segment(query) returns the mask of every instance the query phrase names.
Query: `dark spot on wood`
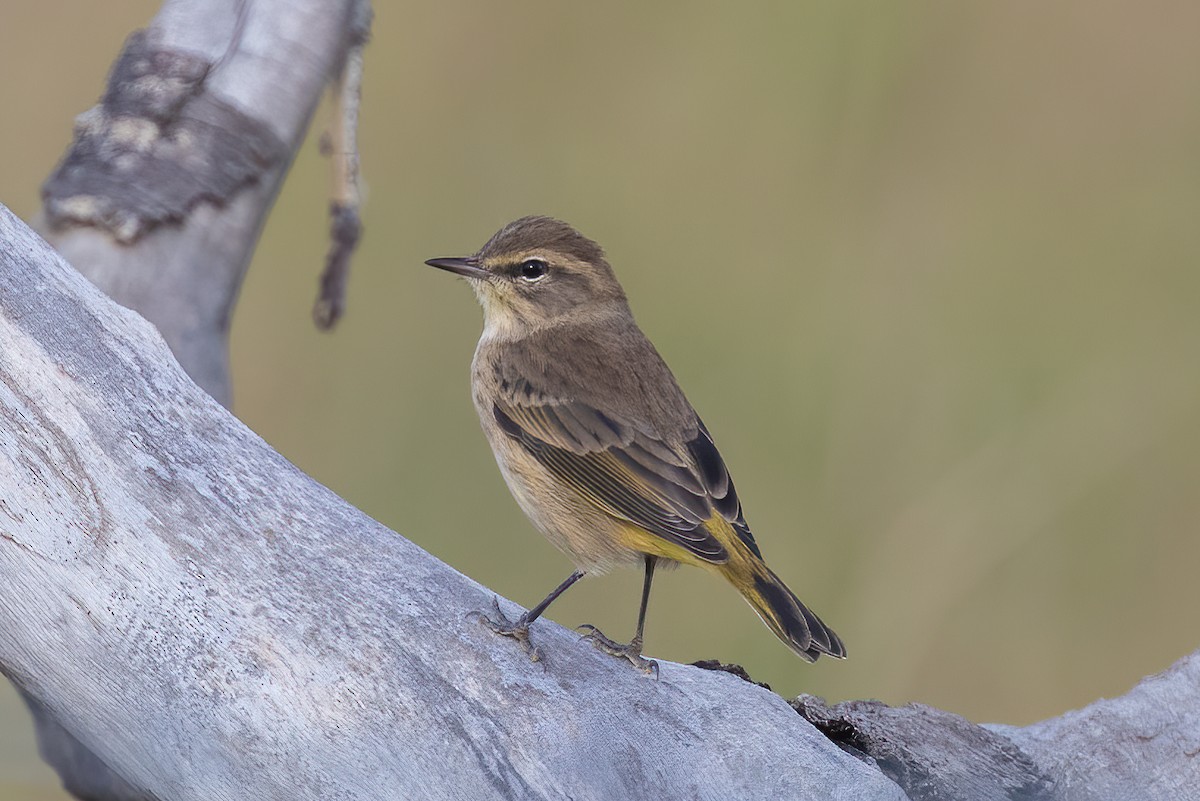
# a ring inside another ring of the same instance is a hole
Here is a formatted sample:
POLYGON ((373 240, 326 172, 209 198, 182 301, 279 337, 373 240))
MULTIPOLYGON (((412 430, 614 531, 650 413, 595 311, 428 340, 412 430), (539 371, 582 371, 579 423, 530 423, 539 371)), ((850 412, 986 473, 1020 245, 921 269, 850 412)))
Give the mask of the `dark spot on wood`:
POLYGON ((730 663, 725 663, 715 660, 701 660, 690 663, 694 666, 706 670, 730 673, 749 683, 754 684, 767 690, 771 690, 770 685, 764 682, 755 681, 742 666, 730 663))
POLYGON ((1053 796, 1053 782, 1038 769, 1033 760, 1007 738, 952 714, 917 703, 895 708, 878 701, 852 701, 829 706, 820 698, 803 694, 790 702, 791 706, 842 749, 878 767, 915 801, 1049 801, 1053 796))
POLYGON ((132 33, 110 76, 101 104, 78 117, 74 141, 66 156, 42 188, 48 219, 53 226, 81 225, 106 229, 120 242, 131 243, 160 224, 182 221, 191 209, 203 201, 223 206, 241 189, 258 181, 265 172, 284 163, 289 149, 266 125, 206 92, 205 83, 211 64, 193 53, 157 48, 144 30, 132 33))

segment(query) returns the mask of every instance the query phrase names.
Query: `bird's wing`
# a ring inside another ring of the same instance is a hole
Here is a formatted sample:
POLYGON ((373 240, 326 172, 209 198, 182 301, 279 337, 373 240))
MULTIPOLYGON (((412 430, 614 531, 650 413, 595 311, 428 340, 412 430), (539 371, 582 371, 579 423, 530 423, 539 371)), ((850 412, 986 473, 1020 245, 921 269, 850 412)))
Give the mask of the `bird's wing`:
POLYGON ((585 403, 544 398, 530 399, 527 395, 521 402, 512 397, 494 402, 492 412, 501 429, 555 476, 607 513, 628 521, 683 548, 701 560, 718 564, 729 560, 728 548, 714 536, 710 523, 718 516, 729 523, 742 541, 756 556, 760 554, 746 523, 729 473, 707 430, 697 417, 695 437, 677 448, 629 420, 613 416, 585 403))

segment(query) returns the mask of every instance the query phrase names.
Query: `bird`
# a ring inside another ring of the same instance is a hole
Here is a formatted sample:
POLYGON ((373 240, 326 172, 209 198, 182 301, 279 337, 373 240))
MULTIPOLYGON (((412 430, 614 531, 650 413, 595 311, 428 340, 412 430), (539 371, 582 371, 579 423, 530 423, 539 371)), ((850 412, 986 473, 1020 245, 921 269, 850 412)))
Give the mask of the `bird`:
POLYGON ((747 523, 733 481, 709 431, 683 393, 670 369, 634 320, 626 295, 600 246, 563 221, 548 216, 527 216, 503 226, 472 256, 429 259, 424 263, 467 279, 483 309, 484 325, 471 365, 472 398, 484 432, 509 491, 535 528, 572 561, 576 569, 543 600, 514 620, 504 616, 496 599, 493 617, 477 611, 476 617, 495 633, 516 639, 534 662, 543 656, 530 640, 529 629, 553 601, 581 578, 624 566, 643 567, 644 578, 635 636, 627 643, 614 641, 590 624, 578 627, 597 648, 657 676, 658 664, 643 655, 645 620, 652 581, 657 566, 691 565, 725 577, 780 640, 804 660, 847 655, 842 639, 802 602, 768 566, 747 523))

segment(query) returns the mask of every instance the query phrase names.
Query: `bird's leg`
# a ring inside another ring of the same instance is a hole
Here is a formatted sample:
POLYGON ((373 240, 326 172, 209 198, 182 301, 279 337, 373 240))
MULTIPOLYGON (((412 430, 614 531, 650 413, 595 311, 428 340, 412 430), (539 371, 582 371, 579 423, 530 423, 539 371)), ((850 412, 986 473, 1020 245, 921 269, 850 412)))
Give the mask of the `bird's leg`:
POLYGON ((514 621, 508 619, 500 609, 498 598, 493 598, 496 619, 490 618, 481 612, 472 612, 471 616, 477 616, 481 623, 495 633, 515 639, 519 642, 531 661, 537 662, 541 659, 540 651, 530 643, 528 628, 546 609, 551 603, 584 575, 584 571, 576 570, 543 600, 514 621))
POLYGON ((587 624, 577 627, 588 630, 584 637, 599 649, 611 655, 626 659, 644 673, 658 675, 658 663, 642 656, 644 626, 652 579, 656 563, 656 557, 646 555, 644 581, 636 633, 633 639, 627 644, 617 643, 606 636, 595 627, 587 624))

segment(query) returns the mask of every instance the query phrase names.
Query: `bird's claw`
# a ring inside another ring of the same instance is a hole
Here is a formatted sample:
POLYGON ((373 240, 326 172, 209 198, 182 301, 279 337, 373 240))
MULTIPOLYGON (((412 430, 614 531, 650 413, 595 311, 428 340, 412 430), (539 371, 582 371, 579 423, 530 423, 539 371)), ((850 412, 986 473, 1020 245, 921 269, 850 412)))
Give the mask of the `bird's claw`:
POLYGON ((657 680, 659 676, 659 667, 656 661, 642 656, 642 642, 636 638, 628 644, 618 643, 609 638, 594 626, 587 624, 581 624, 577 629, 586 631, 581 638, 590 642, 598 649, 606 653, 629 661, 635 668, 648 675, 653 674, 657 680))
POLYGON ((500 608, 498 598, 494 597, 493 604, 495 619, 489 617, 482 612, 477 610, 468 613, 468 619, 476 619, 495 634, 512 638, 519 643, 531 662, 542 662, 542 655, 541 650, 531 643, 529 635, 529 625, 523 616, 518 618, 514 621, 506 617, 500 608))

